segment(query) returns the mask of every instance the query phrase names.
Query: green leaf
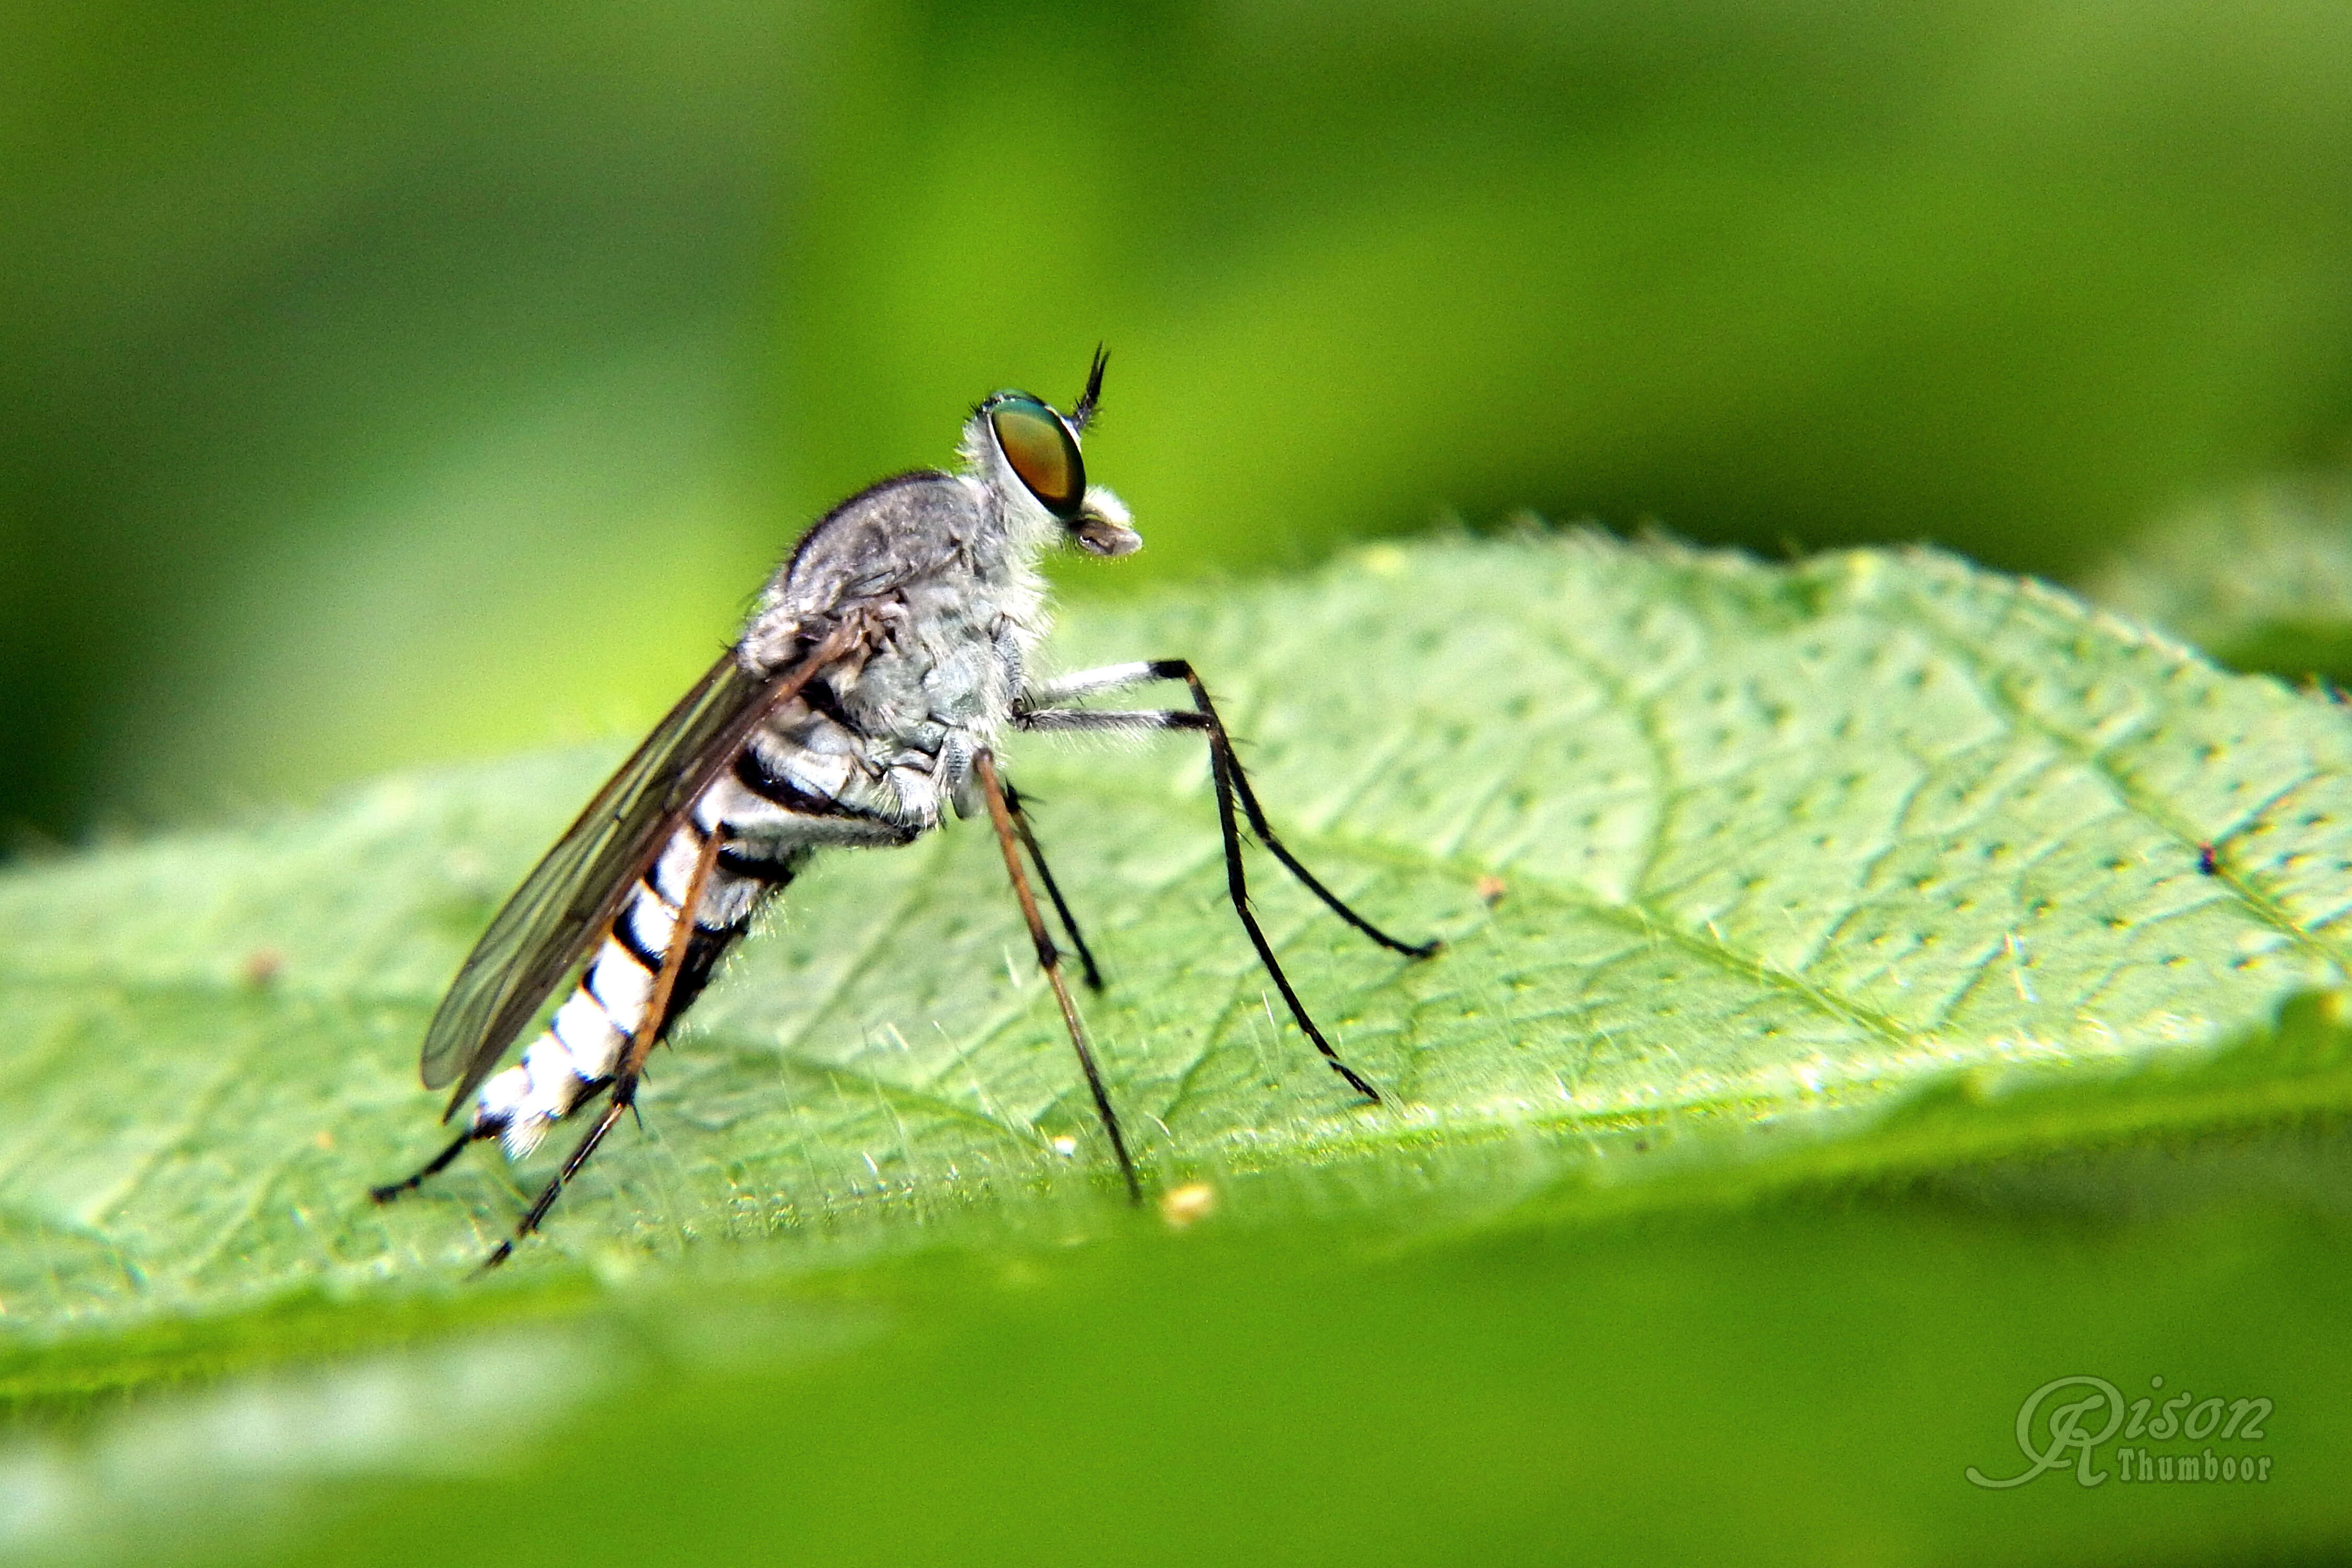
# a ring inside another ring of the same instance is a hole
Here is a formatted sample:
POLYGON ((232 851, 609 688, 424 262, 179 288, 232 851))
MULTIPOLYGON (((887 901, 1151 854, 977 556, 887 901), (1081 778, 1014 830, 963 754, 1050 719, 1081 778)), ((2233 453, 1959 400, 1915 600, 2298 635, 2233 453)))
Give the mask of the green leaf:
MULTIPOLYGON (((556 1212, 495 1280, 468 1283, 554 1152, 521 1175, 478 1150, 420 1195, 380 1210, 364 1198, 436 1147, 438 1101, 415 1082, 414 1058, 439 988, 506 890, 611 764, 608 752, 389 781, 318 814, 100 850, 0 880, 9 1129, 0 1155, 0 1377, 27 1409, 80 1409, 88 1392, 417 1340, 429 1361, 365 1362, 350 1377, 394 1402, 399 1442, 496 1446, 570 1421, 575 1445, 697 1442, 763 1453, 730 1409, 744 1369, 824 1409, 827 1357, 845 1368, 985 1365, 1009 1336, 1093 1366, 1125 1315, 1192 1302, 1227 1338, 1213 1362, 1150 1363, 1179 1385, 1301 1366, 1302 1399, 1348 1398, 1337 1342, 1265 1326, 1302 1310, 1415 1357, 1443 1279, 1486 1278, 1481 1237, 1580 1234, 1661 1289, 1771 1291, 1792 1255, 1874 1299, 1945 1310, 1933 1273, 1818 1257, 1816 1228, 1732 1232, 1738 1282, 1608 1227, 1625 1215, 1706 1216, 1727 1204, 1895 1179, 2049 1190, 2036 1161, 2092 1159, 2070 1202, 2126 1207, 2148 1173, 2122 1151, 2150 1140, 2273 1134, 2352 1106, 2352 1042, 2338 1026, 2352 863, 2352 736, 2337 710, 2265 679, 2236 677, 2062 595, 1944 557, 1863 552, 1779 565, 1591 536, 1377 548, 1311 579, 1092 607, 1071 620, 1052 652, 1063 666, 1173 655, 1205 671, 1287 841, 1348 900, 1405 936, 1443 935, 1443 954, 1411 963, 1358 940, 1255 856, 1257 904, 1285 962, 1348 1058, 1391 1098, 1358 1104, 1268 1000, 1224 901, 1207 770, 1195 744, 1075 749, 1023 741, 1012 772, 1109 973, 1110 991, 1083 999, 1149 1180, 1218 1194, 1222 1241, 1192 1250, 1116 1198, 1116 1183, 988 834, 966 823, 901 852, 841 855, 799 884, 656 1062, 642 1132, 612 1140, 556 1212)), ((1954 1377, 1991 1404, 1971 1453, 1995 1466, 2015 1400, 2060 1370, 2007 1352, 1954 1377)), ((86 1478, 40 1493, 52 1516, 105 1521, 118 1431, 83 1458, 86 1478)), ((975 1418, 1006 1394, 991 1373, 950 1373, 926 1394, 975 1418)), ((1922 1245, 1901 1215, 1839 1223, 1894 1254, 1922 1245)), ((194 1436, 189 1496, 246 1473, 194 1436)), ((314 1426, 307 1394, 274 1394, 274 1431, 314 1426)), ((940 1484, 992 1494, 981 1471, 936 1455, 940 1484)), ((1612 1322, 1581 1268, 1545 1277, 1612 1322)), ((1913 1510, 1947 1552, 1969 1537, 1923 1500, 1913 1510)), ((1507 1403, 1507 1360, 1465 1384, 1507 1403)), ((84 1475, 46 1450, 11 1471, 84 1475)))
MULTIPOLYGON (((2234 1037, 2343 973, 2352 738, 2336 714, 2264 681, 2236 679, 2050 593, 1927 555, 1843 554, 1792 568, 1580 537, 1560 542, 1372 552, 1318 581, 1090 612, 1055 648, 1064 664, 1185 654, 1207 669, 1284 830, 1345 897, 1407 934, 1442 933, 1450 951, 1419 964, 1369 948, 1262 863, 1257 895, 1288 966, 1392 1108, 1360 1107, 1280 1017, 1223 900, 1213 810, 1199 748, 1173 742, 1123 752, 1024 742, 1012 763, 1114 979, 1091 1015, 1118 1100, 1160 1177, 1496 1134, 1736 1121, 1881 1098, 1967 1068, 2102 1070, 2234 1037)), ((105 852, 15 874, 0 890, 10 1042, 7 1310, 17 1325, 184 1310, 313 1280, 448 1271, 508 1228, 513 1189, 487 1155, 420 1200, 379 1212, 361 1194, 435 1147, 438 1105, 412 1079, 418 1032, 471 936, 610 763, 602 752, 386 783, 325 814, 105 852)), ((963 826, 899 852, 835 857, 793 893, 779 930, 751 943, 656 1071, 644 1143, 617 1142, 565 1203, 542 1250, 588 1250, 614 1237, 749 1237, 846 1219, 897 1196, 1014 1195, 1070 1171, 1100 1176, 1105 1155, 985 832, 963 826)))
POLYGON ((2273 480, 2181 511, 2134 542, 2128 552, 2111 560, 2086 585, 2093 598, 2127 615, 2176 632, 2233 669, 2352 682, 2352 479, 2336 473, 2273 480))

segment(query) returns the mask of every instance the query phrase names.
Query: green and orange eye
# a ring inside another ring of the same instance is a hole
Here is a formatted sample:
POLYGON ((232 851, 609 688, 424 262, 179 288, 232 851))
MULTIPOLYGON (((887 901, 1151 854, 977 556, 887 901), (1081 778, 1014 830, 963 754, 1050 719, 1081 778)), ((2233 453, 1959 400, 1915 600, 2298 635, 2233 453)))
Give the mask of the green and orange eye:
POLYGON ((1066 424, 1049 405, 1025 394, 1000 393, 990 400, 986 410, 997 445, 1021 482, 1049 512, 1066 522, 1076 518, 1086 493, 1084 465, 1076 442, 1066 424))

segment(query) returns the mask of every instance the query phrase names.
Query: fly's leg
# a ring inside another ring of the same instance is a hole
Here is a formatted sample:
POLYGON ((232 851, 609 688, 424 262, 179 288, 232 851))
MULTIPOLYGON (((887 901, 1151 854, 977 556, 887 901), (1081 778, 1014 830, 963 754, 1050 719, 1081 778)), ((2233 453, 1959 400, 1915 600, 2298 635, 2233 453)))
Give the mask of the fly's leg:
POLYGON ((505 1262, 518 1243, 537 1229, 567 1184, 594 1152, 614 1124, 633 1107, 636 1077, 632 1075, 615 1080, 613 1095, 605 1110, 525 1214, 512 1237, 499 1243, 479 1267, 485 1272, 505 1262))
POLYGON ((1245 816, 1251 832, 1293 876, 1345 921, 1379 944, 1414 959, 1428 958, 1441 948, 1437 941, 1413 944, 1394 937, 1361 916, 1316 878, 1276 836, 1202 680, 1187 660, 1174 659, 1113 667, 1073 676, 1033 690, 1013 716, 1022 728, 1043 731, 1134 731, 1143 730, 1193 730, 1203 733, 1209 744, 1231 904, 1264 965, 1300 1027, 1339 1077, 1375 1104, 1382 1099, 1375 1089, 1344 1062, 1313 1020, 1280 965, 1250 906, 1238 819, 1245 816), (1194 700, 1191 710, 1112 710, 1056 707, 1050 704, 1154 680, 1181 680, 1194 700))
POLYGON ((426 1181, 450 1165, 466 1148, 481 1138, 494 1135, 488 1131, 478 1131, 469 1127, 415 1173, 401 1181, 370 1188, 370 1198, 378 1205, 388 1204, 404 1194, 418 1189, 426 1181))
MULTIPOLYGON (((973 754, 974 775, 981 784, 1000 843, 1010 879, 1034 943, 1036 957, 1055 995, 1101 1121, 1108 1137, 1131 1202, 1141 1202, 1141 1188, 1118 1119, 1060 969, 1061 955, 1049 934, 1028 882, 1021 856, 1021 841, 1026 837, 1016 825, 1006 789, 1001 783, 992 753, 982 749, 973 754)), ((1035 848, 1033 839, 1028 846, 1034 856, 1035 848)))
POLYGON ((695 917, 725 836, 717 830, 707 833, 675 921, 673 931, 642 1017, 628 1041, 611 1078, 611 1098, 608 1106, 523 1216, 512 1237, 498 1245, 480 1266, 487 1271, 504 1263, 519 1242, 536 1231, 570 1181, 586 1163, 615 1122, 632 1110, 646 1058, 659 1038, 697 923, 695 917))
MULTIPOLYGON (((1375 942, 1411 958, 1423 959, 1433 955, 1443 944, 1436 940, 1413 944, 1391 935, 1366 920, 1321 883, 1275 835, 1201 679, 1187 660, 1156 660, 1151 667, 1156 678, 1184 680, 1192 697, 1196 711, 1206 719, 1213 756, 1222 756, 1226 775, 1244 812, 1255 837, 1309 890, 1342 919, 1375 942)), ((1229 854, 1237 852, 1230 824, 1227 837, 1229 854)))
POLYGON ((1009 781, 1003 781, 1003 793, 1009 816, 1081 963, 1084 980, 1089 989, 1099 992, 1104 988, 1099 968, 1048 866, 1024 811, 1023 798, 1009 781))

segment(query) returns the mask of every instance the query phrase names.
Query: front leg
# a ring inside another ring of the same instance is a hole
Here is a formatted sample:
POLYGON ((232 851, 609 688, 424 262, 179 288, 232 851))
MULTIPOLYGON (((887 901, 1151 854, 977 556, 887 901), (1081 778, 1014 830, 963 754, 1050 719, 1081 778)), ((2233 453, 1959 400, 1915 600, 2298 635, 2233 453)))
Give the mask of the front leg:
POLYGON ((1416 959, 1436 952, 1439 942, 1408 943, 1389 934, 1356 912, 1304 867, 1274 833, 1203 684, 1187 660, 1160 660, 1107 667, 1066 677, 1033 689, 1014 709, 1016 726, 1040 731, 1137 732, 1157 730, 1190 730, 1202 732, 1208 740, 1223 846, 1230 901, 1261 960, 1299 1026, 1339 1076, 1376 1104, 1381 1098, 1374 1088, 1343 1062, 1311 1017, 1281 967, 1249 904, 1235 805, 1237 800, 1255 837, 1308 889, 1349 923, 1380 944, 1416 959), (1152 680, 1183 680, 1195 703, 1191 710, 1109 710, 1061 706, 1076 698, 1117 690, 1152 680))
POLYGON ((1183 679, 1181 675, 1160 673, 1164 670, 1190 669, 1189 664, 1180 660, 1132 661, 1066 675, 1026 689, 1015 703, 1016 711, 1062 707, 1078 698, 1121 689, 1163 679, 1183 679))
POLYGON ((1302 865, 1275 834, 1202 679, 1187 659, 1163 659, 1108 666, 1063 677, 1031 689, 1014 706, 1013 721, 1017 727, 1039 731, 1139 733, 1151 731, 1190 730, 1206 732, 1214 768, 1220 763, 1255 836, 1304 885, 1335 912, 1373 942, 1412 958, 1427 958, 1440 950, 1442 942, 1410 943, 1389 934, 1358 914, 1302 865), (1192 710, 1097 710, 1064 706, 1075 698, 1110 692, 1157 680, 1182 681, 1189 689, 1194 703, 1192 710))

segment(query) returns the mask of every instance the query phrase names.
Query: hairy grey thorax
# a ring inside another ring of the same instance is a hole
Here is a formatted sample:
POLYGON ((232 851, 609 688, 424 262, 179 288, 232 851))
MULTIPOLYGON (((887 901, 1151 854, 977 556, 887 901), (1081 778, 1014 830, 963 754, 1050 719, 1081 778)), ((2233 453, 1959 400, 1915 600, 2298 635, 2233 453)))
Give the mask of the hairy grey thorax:
POLYGON ((779 709, 754 742, 763 763, 808 791, 919 832, 939 823, 950 804, 963 810, 973 752, 996 745, 1048 620, 1039 558, 1057 526, 1018 486, 988 472, 984 456, 966 450, 978 473, 908 475, 863 493, 823 521, 771 583, 740 646, 747 668, 767 676, 789 666, 801 649, 850 615, 866 614, 881 629, 863 663, 820 677, 821 686, 779 709))

